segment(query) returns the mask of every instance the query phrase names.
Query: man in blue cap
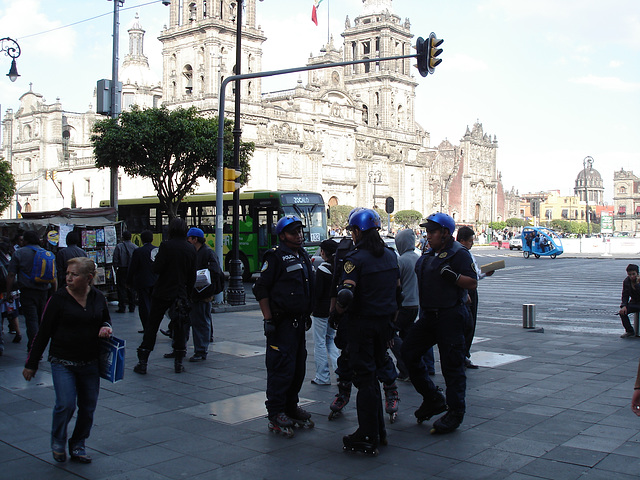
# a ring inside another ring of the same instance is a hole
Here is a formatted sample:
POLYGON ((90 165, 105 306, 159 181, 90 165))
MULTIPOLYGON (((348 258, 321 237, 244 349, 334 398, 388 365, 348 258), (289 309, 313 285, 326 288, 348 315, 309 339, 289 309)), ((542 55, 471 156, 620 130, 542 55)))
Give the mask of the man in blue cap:
POLYGON ((189 358, 189 362, 200 362, 206 360, 209 346, 213 333, 213 329, 211 313, 211 303, 214 295, 221 292, 224 286, 221 280, 222 271, 214 251, 206 244, 203 231, 199 228, 191 228, 187 234, 187 240, 196 248, 196 267, 198 271, 205 269, 209 270, 211 281, 210 285, 195 286, 191 294, 191 300, 190 321, 193 335, 194 355, 189 358))

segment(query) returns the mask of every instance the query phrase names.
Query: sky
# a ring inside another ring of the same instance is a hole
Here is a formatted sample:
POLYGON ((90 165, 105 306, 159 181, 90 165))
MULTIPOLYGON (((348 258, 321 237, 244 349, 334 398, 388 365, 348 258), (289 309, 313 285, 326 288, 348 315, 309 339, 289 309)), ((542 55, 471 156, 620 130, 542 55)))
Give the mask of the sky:
MULTIPOLYGON (((431 31, 444 40, 442 62, 433 74, 423 78, 416 71, 416 120, 430 134, 432 147, 446 139, 455 144, 476 121, 482 123, 484 132, 498 139, 497 161, 505 189, 515 188, 521 193, 555 190, 569 196, 586 156, 591 156, 605 183, 605 201, 613 202, 613 172, 623 168, 640 174, 640 0, 438 0, 391 0, 392 11, 403 19, 409 18, 413 35, 426 38, 431 31)), ((96 81, 111 76, 113 2, 105 0, 0 0, 0 36, 17 39, 23 51, 17 61, 20 77, 14 84, 1 74, 0 104, 3 115, 7 108, 18 109, 20 96, 31 87, 51 104, 59 97, 64 110, 81 112, 89 110, 96 81)), ((270 70, 304 66, 310 54, 317 55, 330 34, 339 45, 347 14, 352 20, 363 12, 362 0, 322 0, 318 14, 319 26, 311 22, 312 0, 266 0, 257 3, 257 19, 268 39, 263 45, 263 70, 270 70)), ((127 31, 137 11, 146 32, 144 50, 152 68, 161 79, 161 45, 157 38, 170 12, 159 0, 126 0, 120 12, 120 59, 129 51, 127 31)), ((298 74, 263 79, 263 92, 294 87, 298 74)), ((10 58, 0 55, 0 72, 9 71, 10 58)))

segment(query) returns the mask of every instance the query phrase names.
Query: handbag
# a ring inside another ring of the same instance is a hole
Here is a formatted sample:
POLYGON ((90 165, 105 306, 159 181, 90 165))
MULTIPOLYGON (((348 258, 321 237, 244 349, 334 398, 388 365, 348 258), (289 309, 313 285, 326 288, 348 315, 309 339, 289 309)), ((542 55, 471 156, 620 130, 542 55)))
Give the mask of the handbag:
POLYGON ((109 338, 100 338, 100 344, 99 363, 100 377, 113 383, 115 383, 123 379, 125 366, 125 351, 126 341, 112 336, 109 338))

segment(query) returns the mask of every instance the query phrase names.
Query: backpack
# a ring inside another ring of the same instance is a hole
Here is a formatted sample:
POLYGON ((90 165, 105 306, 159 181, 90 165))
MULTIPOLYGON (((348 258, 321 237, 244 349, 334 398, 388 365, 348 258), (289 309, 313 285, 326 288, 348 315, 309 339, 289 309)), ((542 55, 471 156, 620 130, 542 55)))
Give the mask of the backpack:
POLYGON ((33 266, 29 278, 33 282, 37 284, 50 284, 55 282, 56 274, 55 255, 50 251, 44 249, 44 248, 28 245, 35 253, 34 257, 33 266))

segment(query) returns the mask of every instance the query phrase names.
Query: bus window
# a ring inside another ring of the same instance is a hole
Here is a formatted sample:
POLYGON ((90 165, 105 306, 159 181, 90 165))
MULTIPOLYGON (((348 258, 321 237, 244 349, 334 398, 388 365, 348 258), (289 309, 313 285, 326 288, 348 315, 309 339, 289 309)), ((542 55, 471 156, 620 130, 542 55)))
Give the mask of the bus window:
POLYGON ((206 233, 214 233, 215 231, 216 220, 215 215, 215 206, 202 206, 200 214, 200 228, 206 233))
POLYGON ((157 225, 157 210, 154 206, 149 209, 149 228, 152 232, 156 233, 160 233, 159 232, 157 225))

